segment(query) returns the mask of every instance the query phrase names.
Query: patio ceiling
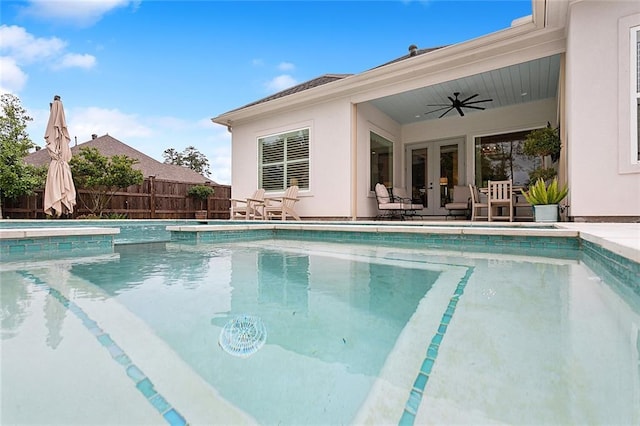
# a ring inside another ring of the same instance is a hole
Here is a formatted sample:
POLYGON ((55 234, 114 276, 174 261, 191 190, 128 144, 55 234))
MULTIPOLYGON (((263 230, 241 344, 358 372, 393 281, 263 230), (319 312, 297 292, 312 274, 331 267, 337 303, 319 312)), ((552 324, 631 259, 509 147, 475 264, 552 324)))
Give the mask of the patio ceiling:
MULTIPOLYGON (((560 55, 554 55, 474 75, 373 100, 369 102, 399 123, 406 124, 428 120, 438 119, 446 109, 435 112, 427 113, 442 107, 429 107, 430 104, 452 104, 448 97, 453 97, 453 92, 460 92, 459 99, 465 99, 473 95, 478 94, 472 101, 489 99, 493 101, 473 104, 487 109, 498 108, 556 97, 558 88, 560 67, 560 55)), ((455 108, 442 118, 460 117, 455 108)), ((463 109, 464 114, 474 114, 483 112, 483 110, 463 109)))

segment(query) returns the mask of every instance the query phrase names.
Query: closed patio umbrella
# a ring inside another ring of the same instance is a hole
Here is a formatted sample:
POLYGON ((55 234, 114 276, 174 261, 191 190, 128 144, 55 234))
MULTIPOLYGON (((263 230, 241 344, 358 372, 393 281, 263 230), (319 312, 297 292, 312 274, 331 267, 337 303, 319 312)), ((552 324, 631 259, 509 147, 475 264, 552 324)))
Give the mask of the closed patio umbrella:
POLYGON ((44 195, 44 212, 49 215, 58 217, 64 214, 71 214, 76 203, 76 192, 69 164, 72 154, 69 146, 70 138, 68 133, 64 111, 60 96, 56 95, 50 106, 50 115, 45 133, 46 147, 51 158, 51 162, 48 171, 44 195))

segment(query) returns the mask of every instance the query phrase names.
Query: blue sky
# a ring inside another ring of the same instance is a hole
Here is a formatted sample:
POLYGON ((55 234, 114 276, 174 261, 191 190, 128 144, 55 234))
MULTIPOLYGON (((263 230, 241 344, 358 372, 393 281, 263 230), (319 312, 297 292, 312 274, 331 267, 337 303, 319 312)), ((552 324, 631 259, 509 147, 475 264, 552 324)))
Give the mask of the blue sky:
POLYGON ((107 134, 161 161, 164 149, 171 148, 181 151, 191 144, 209 158, 212 179, 230 185, 231 136, 224 127, 211 123, 211 118, 297 84, 328 73, 359 73, 406 54, 411 43, 423 48, 457 43, 507 28, 512 20, 531 14, 531 0, 512 0, 342 1, 217 1, 37 0, 23 1, 1 0, 0 5, 0 91, 16 94, 33 120, 27 128, 31 139, 42 147, 49 105, 56 93, 62 97, 72 141, 85 142, 94 134, 107 134))

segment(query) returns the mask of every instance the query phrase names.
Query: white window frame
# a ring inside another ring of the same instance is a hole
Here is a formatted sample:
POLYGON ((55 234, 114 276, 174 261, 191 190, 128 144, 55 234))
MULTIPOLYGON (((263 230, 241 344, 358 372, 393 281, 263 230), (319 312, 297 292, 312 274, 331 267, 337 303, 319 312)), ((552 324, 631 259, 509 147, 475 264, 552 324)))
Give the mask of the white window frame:
POLYGON ((287 130, 260 136, 257 137, 258 155, 258 183, 259 187, 264 187, 263 182, 263 168, 265 164, 263 160, 262 141, 266 138, 283 136, 287 134, 307 131, 308 149, 308 156, 306 158, 300 158, 293 160, 287 159, 287 152, 286 141, 284 147, 283 160, 279 162, 267 163, 270 165, 281 164, 283 168, 284 174, 282 184, 282 188, 273 188, 267 189, 267 192, 276 193, 284 191, 287 187, 295 184, 299 186, 301 190, 309 190, 311 184, 310 179, 311 133, 311 129, 309 126, 299 127, 287 130), (287 174, 287 166, 290 164, 303 163, 306 161, 307 165, 307 185, 294 178, 293 181, 287 174))
POLYGON ((619 75, 619 85, 618 146, 618 169, 620 173, 640 173, 640 160, 638 156, 639 145, 638 134, 638 100, 640 96, 640 89, 638 85, 638 59, 638 31, 640 31, 640 13, 620 18, 618 26, 619 56, 620 60, 619 75))
MULTIPOLYGON (((368 135, 368 146, 369 144, 368 153, 369 157, 372 155, 372 150, 371 141, 374 133, 378 137, 391 144, 391 157, 389 161, 391 168, 389 179, 387 182, 382 182, 393 187, 395 180, 395 173, 396 165, 395 161, 396 153, 396 147, 397 145, 393 139, 387 133, 380 130, 376 128, 370 128, 368 135)), ((373 171, 371 168, 371 158, 369 158, 368 167, 369 171, 368 176, 368 185, 372 184, 371 183, 373 171)), ((370 196, 375 196, 375 192, 374 188, 368 188, 370 196)))

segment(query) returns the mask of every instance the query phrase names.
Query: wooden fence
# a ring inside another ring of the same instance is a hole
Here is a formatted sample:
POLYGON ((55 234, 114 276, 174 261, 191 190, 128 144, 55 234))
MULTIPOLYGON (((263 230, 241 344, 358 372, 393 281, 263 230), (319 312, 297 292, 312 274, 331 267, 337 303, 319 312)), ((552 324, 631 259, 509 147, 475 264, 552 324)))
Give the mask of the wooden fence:
MULTIPOLYGON (((143 184, 130 186, 123 191, 116 192, 103 212, 103 215, 118 214, 130 219, 194 219, 196 211, 207 210, 207 219, 229 219, 231 187, 227 185, 211 185, 215 192, 205 202, 186 196, 188 189, 196 184, 173 181, 160 180, 150 177, 144 180, 143 184)), ((43 201, 43 190, 38 190, 35 195, 2 200, 2 214, 4 218, 19 219, 43 219, 47 217, 44 212, 43 201)), ((71 218, 77 218, 90 214, 88 191, 81 189, 77 189, 76 205, 71 218)))

